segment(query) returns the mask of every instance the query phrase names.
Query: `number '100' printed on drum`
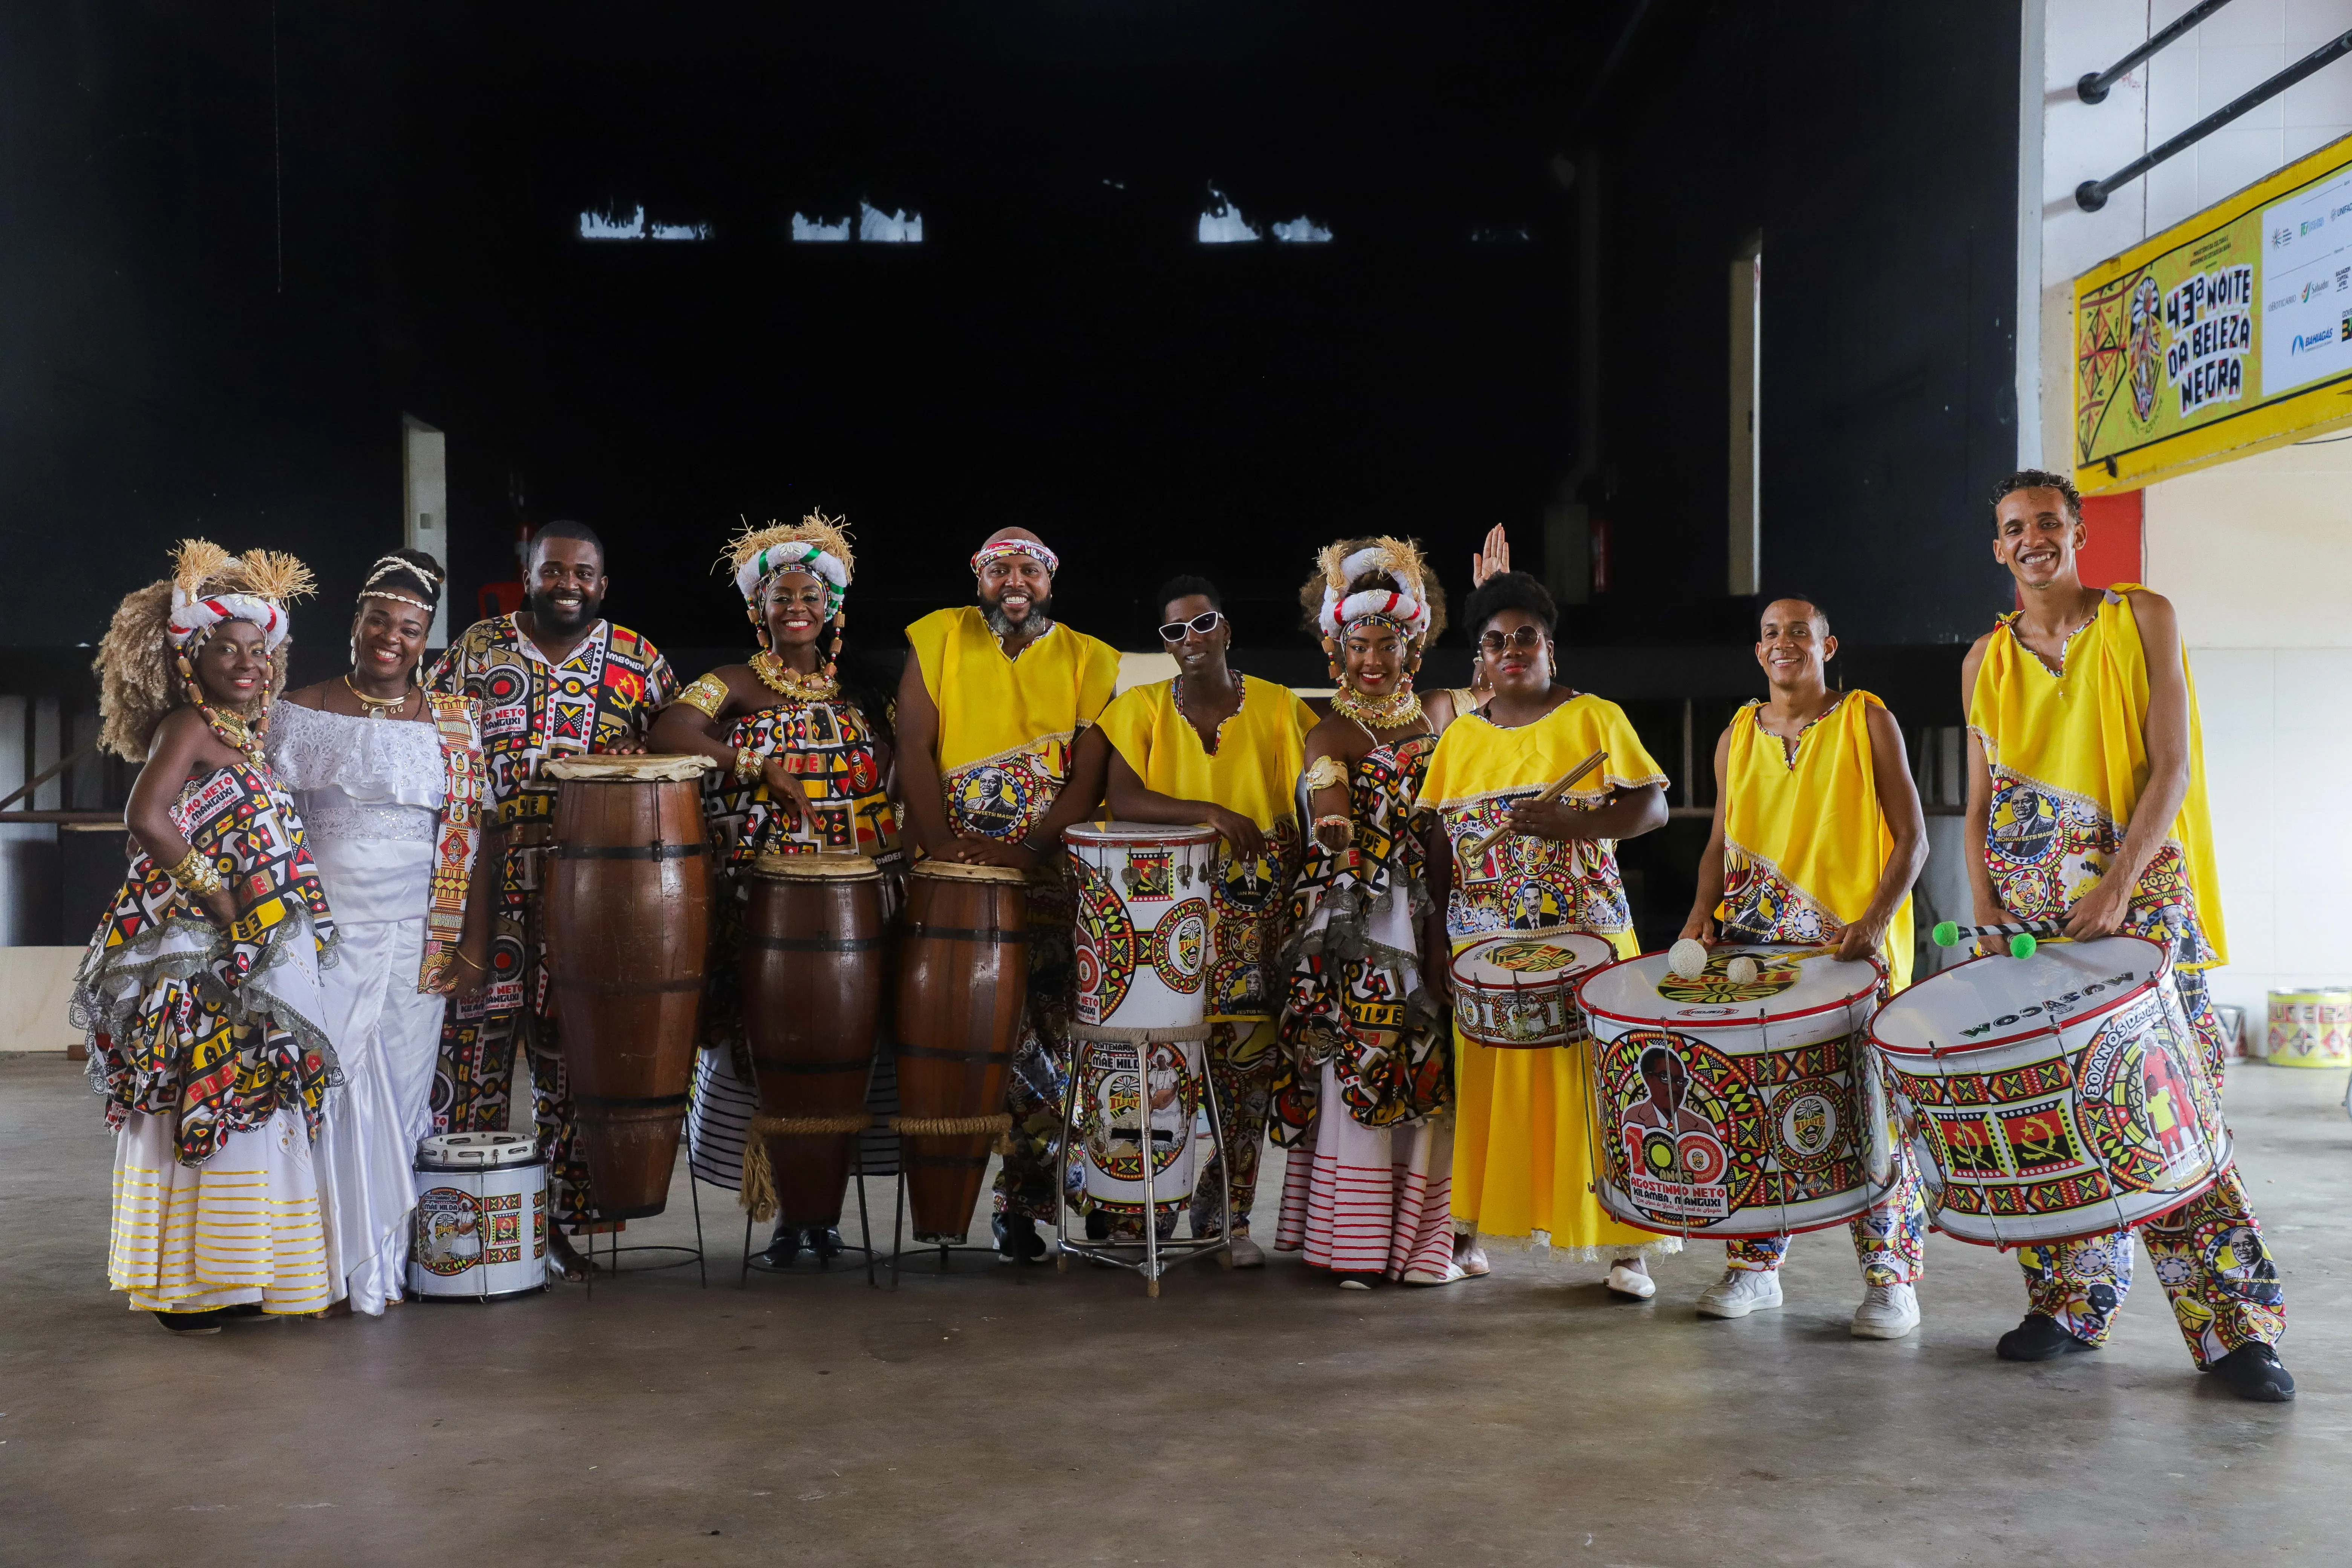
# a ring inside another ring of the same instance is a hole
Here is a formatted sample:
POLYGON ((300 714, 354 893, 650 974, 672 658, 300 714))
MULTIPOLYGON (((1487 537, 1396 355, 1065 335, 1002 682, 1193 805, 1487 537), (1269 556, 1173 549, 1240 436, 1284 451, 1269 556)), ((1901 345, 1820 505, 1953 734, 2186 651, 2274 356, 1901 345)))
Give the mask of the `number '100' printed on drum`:
POLYGON ((1738 1238, 1792 1234, 1852 1219, 1883 1199, 1894 1183, 1893 1146, 1885 1092, 1864 1031, 1883 977, 1873 962, 1840 962, 1828 950, 1738 946, 1716 949, 1701 976, 1675 976, 1663 952, 1614 963, 1585 978, 1578 991, 1592 1033, 1588 1058, 1598 1142, 1596 1194, 1604 1207, 1627 1223, 1663 1233, 1738 1238), (1744 955, 1759 964, 1753 980, 1732 980, 1727 964, 1744 955))
POLYGON ((2157 1218, 2204 1193, 2232 1161, 2216 1088, 2172 978, 2170 953, 2141 937, 2044 945, 2028 959, 1980 958, 1938 973, 1894 999, 1872 1024, 1873 1039, 1885 1057, 1906 1135, 1920 1161, 1927 1207, 1937 1227, 1963 1240, 2003 1246, 2095 1236, 2157 1218))

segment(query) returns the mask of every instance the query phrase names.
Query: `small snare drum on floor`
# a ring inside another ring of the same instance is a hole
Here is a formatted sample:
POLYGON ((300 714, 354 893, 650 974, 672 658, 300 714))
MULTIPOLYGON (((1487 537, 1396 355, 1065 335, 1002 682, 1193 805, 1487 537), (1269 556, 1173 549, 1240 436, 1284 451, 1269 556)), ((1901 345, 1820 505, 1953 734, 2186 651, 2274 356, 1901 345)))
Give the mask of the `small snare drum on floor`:
POLYGON ((1466 1038, 1495 1048, 1528 1049, 1578 1045, 1591 1037, 1587 1023, 1574 994, 1578 980, 1618 960, 1615 949, 1603 938, 1582 932, 1537 931, 1489 937, 1465 949, 1451 961, 1455 1024, 1466 1038))
POLYGON ((530 1135, 504 1132, 465 1132, 429 1136, 420 1142, 415 1167, 418 1192, 407 1275, 407 1293, 415 1298, 493 1300, 546 1289, 547 1234, 546 1166, 530 1135))
POLYGON ((1883 976, 1875 962, 1840 962, 1827 950, 1737 944, 1715 948, 1696 978, 1675 974, 1664 952, 1622 961, 1581 980, 1578 995, 1593 1034, 1587 1052, 1598 1142, 1596 1195, 1606 1209, 1628 1223, 1661 1233, 1734 1238, 1790 1235, 1852 1219, 1885 1198, 1895 1179, 1887 1102, 1865 1031, 1883 976), (1739 957, 1756 963, 1754 977, 1734 981, 1727 969, 1739 957))
POLYGON ((2219 1096, 2172 979, 2170 953, 2153 941, 2121 935, 2085 942, 2044 944, 2027 959, 1979 958, 1938 973, 1895 997, 1877 1015, 1870 1033, 1885 1064, 1905 1132, 1921 1166, 1927 1208, 1938 1228, 1963 1240, 2005 1247, 2094 1236, 2153 1220, 2202 1194, 2231 1163, 2231 1138, 2220 1114, 2219 1096))
POLYGON ((2352 1062, 2352 990, 2328 989, 2268 992, 2263 1056, 2273 1066, 2342 1069, 2352 1062))

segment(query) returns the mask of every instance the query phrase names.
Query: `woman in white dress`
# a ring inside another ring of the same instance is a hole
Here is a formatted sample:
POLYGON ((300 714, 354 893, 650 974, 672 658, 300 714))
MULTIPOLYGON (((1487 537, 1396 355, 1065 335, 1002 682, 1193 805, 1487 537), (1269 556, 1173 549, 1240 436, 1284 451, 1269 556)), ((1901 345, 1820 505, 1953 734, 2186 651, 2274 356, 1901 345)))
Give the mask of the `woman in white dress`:
POLYGON ((352 670, 339 679, 288 692, 272 710, 268 748, 276 775, 292 793, 341 936, 341 963, 324 976, 327 1025, 344 1078, 330 1098, 316 1161, 327 1202, 333 1290, 353 1310, 377 1315, 401 1297, 408 1249, 415 1148, 430 1128, 432 1085, 446 997, 478 991, 486 980, 488 900, 478 883, 497 858, 480 854, 483 773, 477 709, 471 699, 428 694, 415 680, 443 579, 437 562, 421 551, 402 551, 377 560, 364 581, 352 633, 352 670))

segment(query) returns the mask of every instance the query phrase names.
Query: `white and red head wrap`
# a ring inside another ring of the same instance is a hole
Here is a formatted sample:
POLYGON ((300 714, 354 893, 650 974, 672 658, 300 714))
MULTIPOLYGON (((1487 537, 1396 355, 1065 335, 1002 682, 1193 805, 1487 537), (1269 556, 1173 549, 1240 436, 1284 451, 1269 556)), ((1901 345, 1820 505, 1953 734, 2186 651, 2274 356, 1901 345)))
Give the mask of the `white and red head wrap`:
MULTIPOLYGON (((1405 589, 1370 588, 1343 595, 1339 590, 1326 586, 1318 623, 1328 638, 1338 639, 1345 627, 1364 620, 1382 621, 1394 626, 1410 640, 1426 634, 1431 617, 1425 599, 1414 590, 1420 586, 1417 581, 1405 589)), ((1349 581, 1374 571, 1388 569, 1387 552, 1377 547, 1368 547, 1346 556, 1339 568, 1342 580, 1349 581)))
POLYGON ((212 631, 226 620, 243 620, 261 628, 266 651, 274 653, 290 631, 290 618, 282 605, 247 593, 222 593, 195 599, 175 584, 173 593, 173 606, 166 631, 173 647, 184 649, 208 637, 212 631))
POLYGON ((992 562, 1014 556, 1028 556, 1037 561, 1051 576, 1058 573, 1058 558, 1055 552, 1040 542, 1032 540, 1006 539, 985 543, 971 558, 971 569, 976 576, 992 562))

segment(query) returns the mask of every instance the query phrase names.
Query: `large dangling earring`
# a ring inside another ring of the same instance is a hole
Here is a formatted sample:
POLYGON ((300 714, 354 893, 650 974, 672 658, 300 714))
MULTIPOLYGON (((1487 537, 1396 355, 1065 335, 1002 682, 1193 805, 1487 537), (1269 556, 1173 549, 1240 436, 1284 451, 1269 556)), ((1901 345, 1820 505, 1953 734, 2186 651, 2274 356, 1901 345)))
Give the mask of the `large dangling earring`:
POLYGON ((1328 637, 1323 640, 1322 646, 1327 654, 1328 668, 1335 687, 1346 686, 1343 667, 1338 654, 1337 647, 1333 639, 1328 637))
POLYGON ((830 682, 836 678, 837 662, 843 645, 843 634, 845 627, 845 609, 835 610, 831 621, 833 634, 824 670, 824 678, 830 682))

